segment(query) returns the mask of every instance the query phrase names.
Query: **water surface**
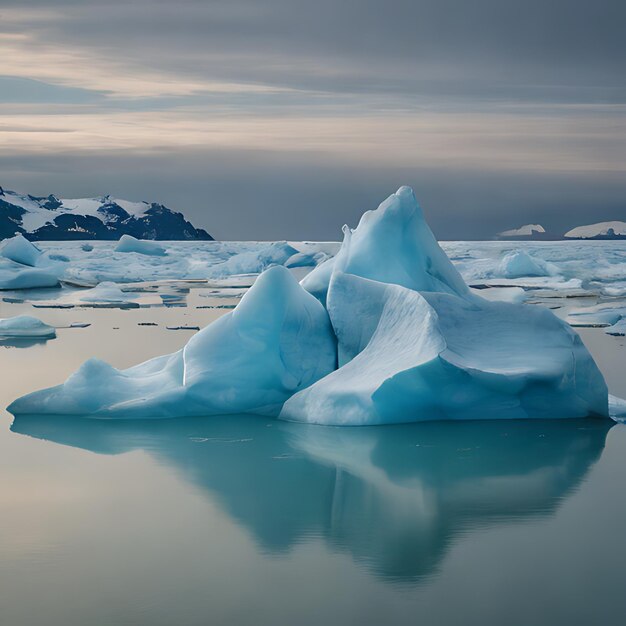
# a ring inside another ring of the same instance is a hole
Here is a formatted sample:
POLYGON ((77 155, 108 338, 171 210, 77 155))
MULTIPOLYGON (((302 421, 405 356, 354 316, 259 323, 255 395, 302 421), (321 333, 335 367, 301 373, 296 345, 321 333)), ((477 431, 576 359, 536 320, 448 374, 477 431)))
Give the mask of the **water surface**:
MULTIPOLYGON (((626 543, 621 539, 626 523, 626 427, 601 420, 514 422, 437 423, 367 428, 325 428, 247 417, 144 421, 101 421, 31 416, 14 420, 5 412, 0 429, 0 617, 11 626, 264 624, 328 624, 555 625, 622 624, 626 618, 626 543)), ((205 324, 225 311, 193 308, 208 301, 191 293, 186 308, 36 310, 47 323, 91 322, 88 328, 60 329, 56 340, 26 346, 0 346, 1 406, 26 392, 61 381, 89 356, 99 356, 120 367, 181 347, 192 333, 166 330, 166 325, 205 324)), ((626 395, 623 339, 607 336, 599 329, 583 329, 582 336, 595 354, 613 392, 626 395)), ((33 311, 28 304, 1 304, 0 317, 33 311)))

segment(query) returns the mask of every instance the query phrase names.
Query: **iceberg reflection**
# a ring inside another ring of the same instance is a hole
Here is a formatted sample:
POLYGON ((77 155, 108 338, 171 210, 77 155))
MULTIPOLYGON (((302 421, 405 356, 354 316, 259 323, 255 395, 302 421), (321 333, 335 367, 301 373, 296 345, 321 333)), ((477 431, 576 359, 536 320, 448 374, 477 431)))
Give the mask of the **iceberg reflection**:
POLYGON ((117 454, 138 449, 144 450, 206 492, 239 524, 248 529, 260 547, 273 554, 284 553, 298 543, 321 537, 333 551, 349 553, 356 562, 385 580, 412 584, 434 573, 455 537, 469 529, 550 515, 579 484, 601 454, 611 423, 607 420, 436 422, 369 428, 338 428, 303 425, 250 417, 115 421, 39 416, 19 416, 14 421, 11 431, 103 454, 117 454))

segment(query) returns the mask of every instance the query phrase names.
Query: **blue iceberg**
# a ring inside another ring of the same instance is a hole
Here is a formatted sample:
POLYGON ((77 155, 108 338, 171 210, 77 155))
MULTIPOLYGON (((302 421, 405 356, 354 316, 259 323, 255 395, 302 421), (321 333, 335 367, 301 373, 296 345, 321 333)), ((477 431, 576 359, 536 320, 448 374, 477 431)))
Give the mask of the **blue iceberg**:
POLYGON ((287 420, 333 425, 366 425, 446 419, 576 418, 609 415, 607 388, 599 369, 576 333, 547 309, 484 299, 472 292, 434 238, 411 189, 404 186, 374 210, 364 214, 356 230, 344 229, 344 242, 335 258, 318 266, 299 285, 286 267, 274 266, 264 272, 234 310, 195 335, 181 351, 121 371, 99 361, 89 361, 62 385, 22 397, 8 407, 13 414, 65 414, 98 417, 164 417, 250 413, 278 416, 287 420))

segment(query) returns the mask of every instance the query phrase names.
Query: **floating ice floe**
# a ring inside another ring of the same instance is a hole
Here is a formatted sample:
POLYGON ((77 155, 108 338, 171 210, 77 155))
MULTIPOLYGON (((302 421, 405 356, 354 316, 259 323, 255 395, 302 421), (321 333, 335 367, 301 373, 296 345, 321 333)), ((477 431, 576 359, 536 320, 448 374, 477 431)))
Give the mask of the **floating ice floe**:
POLYGON ((8 407, 13 414, 36 413, 83 415, 95 417, 162 417, 248 413, 278 415, 284 419, 335 425, 366 425, 442 419, 570 418, 608 415, 608 391, 600 371, 575 331, 544 308, 486 300, 471 292, 428 228, 411 189, 404 186, 373 211, 366 212, 355 230, 346 229, 343 244, 334 262, 320 265, 304 282, 316 296, 309 294, 283 266, 264 271, 236 308, 193 336, 182 350, 122 371, 92 359, 62 385, 23 396, 8 407))
POLYGON ((136 301, 141 295, 134 292, 122 290, 118 285, 112 282, 103 282, 92 288, 70 292, 55 300, 37 302, 32 305, 38 308, 69 308, 78 307, 101 308, 136 308, 140 306, 136 301))
POLYGON ((167 256, 167 251, 163 247, 153 241, 141 240, 126 234, 120 238, 120 239, 115 249, 116 252, 129 253, 135 253, 152 256, 167 256))
POLYGON ((604 327, 611 326, 618 322, 626 312, 626 306, 622 305, 616 306, 601 304, 598 305, 573 309, 568 313, 567 321, 571 326, 578 327, 604 327))
POLYGON ((59 284, 58 278, 53 272, 42 269, 19 266, 8 267, 0 266, 0 290, 16 290, 55 287, 59 284))
POLYGON ((603 303, 593 306, 570 310, 566 321, 572 326, 577 327, 589 327, 604 328, 605 333, 612 336, 626 336, 626 305, 618 302, 612 303, 603 303))
POLYGON ((35 317, 27 315, 20 315, 15 317, 0 319, 0 339, 9 338, 46 338, 50 339, 56 337, 56 329, 35 317))
POLYGON ((527 292, 520 287, 491 287, 493 288, 473 289, 472 292, 490 301, 500 301, 514 303, 522 303, 527 300, 528 296, 527 292))
POLYGON ((122 290, 118 285, 112 282, 102 282, 93 288, 77 293, 72 299, 77 305, 97 307, 100 306, 122 306, 139 307, 136 301, 138 297, 137 293, 122 290))

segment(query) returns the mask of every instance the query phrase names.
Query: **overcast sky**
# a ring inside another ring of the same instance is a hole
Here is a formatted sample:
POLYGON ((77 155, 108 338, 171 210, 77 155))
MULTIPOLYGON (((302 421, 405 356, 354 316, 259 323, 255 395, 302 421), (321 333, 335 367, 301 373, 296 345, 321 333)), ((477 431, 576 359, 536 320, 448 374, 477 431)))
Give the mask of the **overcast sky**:
POLYGON ((615 0, 185 0, 0 0, 0 186, 34 194, 54 193, 62 197, 113 195, 127 199, 158 201, 185 212, 194 223, 222 239, 337 239, 343 222, 354 226, 361 212, 376 205, 401 184, 411 184, 439 238, 479 238, 532 221, 558 231, 583 223, 626 217, 626 1, 615 0))

